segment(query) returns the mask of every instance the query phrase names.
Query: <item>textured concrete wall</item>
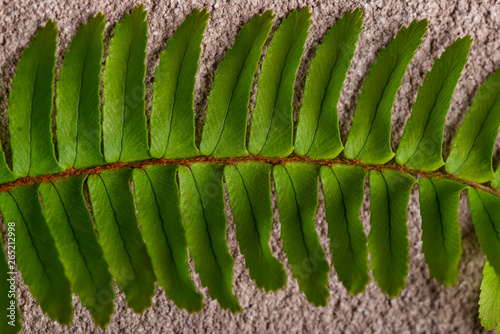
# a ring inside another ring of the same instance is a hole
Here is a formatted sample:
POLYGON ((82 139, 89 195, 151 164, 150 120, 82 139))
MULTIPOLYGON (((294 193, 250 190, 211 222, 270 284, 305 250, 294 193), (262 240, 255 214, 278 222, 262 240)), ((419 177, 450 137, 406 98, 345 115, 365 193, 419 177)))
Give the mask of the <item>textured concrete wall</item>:
MULTIPOLYGON (((218 65, 233 42, 240 26, 249 21, 253 14, 272 8, 277 16, 274 28, 291 9, 311 6, 312 24, 297 82, 294 106, 296 113, 299 108, 306 73, 315 50, 326 32, 343 12, 360 6, 364 11, 363 31, 339 102, 339 116, 343 141, 346 137, 363 80, 379 51, 402 25, 407 25, 415 18, 429 20, 429 29, 407 72, 393 108, 393 148, 398 143, 424 75, 447 45, 459 37, 470 34, 473 40, 469 61, 457 86, 446 125, 444 152, 448 154, 454 134, 479 86, 500 64, 500 40, 498 34, 500 22, 500 5, 493 0, 481 1, 433 2, 422 0, 408 1, 384 0, 369 2, 340 0, 335 2, 293 1, 154 1, 144 0, 148 13, 149 33, 146 86, 149 111, 154 70, 159 61, 159 55, 175 28, 192 9, 207 7, 212 14, 204 38, 195 95, 195 108, 198 129, 202 125, 208 96, 218 65)), ((205 309, 199 314, 191 315, 177 309, 160 288, 153 300, 154 305, 141 316, 126 308, 124 295, 118 292, 116 311, 106 333, 223 332, 295 332, 368 333, 477 333, 482 332, 477 316, 477 303, 483 260, 468 211, 466 197, 462 199, 460 214, 464 248, 458 284, 449 290, 439 285, 430 277, 421 252, 421 234, 417 187, 414 187, 410 201, 408 226, 411 258, 407 287, 397 299, 389 300, 372 282, 360 296, 349 296, 332 270, 329 287, 331 295, 327 308, 316 308, 308 304, 290 275, 287 287, 279 292, 267 294, 257 289, 244 267, 244 260, 238 249, 229 210, 228 243, 235 261, 234 274, 234 288, 244 310, 236 316, 222 310, 200 285, 198 275, 192 275, 205 297, 205 309)), ((0 5, 0 137, 9 156, 7 108, 10 86, 20 54, 38 28, 50 18, 56 20, 60 31, 58 51, 59 67, 72 35, 89 16, 101 11, 107 15, 106 48, 116 22, 140 0, 111 1, 4 0, 0 5)), ((74 296, 75 314, 71 328, 62 327, 45 316, 24 285, 20 285, 18 292, 25 333, 102 332, 94 327, 89 314, 74 296)), ((317 230, 324 248, 329 249, 321 195, 316 221, 317 230)), ((274 254, 286 264, 279 235, 278 216, 275 212, 275 223, 271 241, 274 254)), ((368 202, 366 200, 361 213, 367 233, 369 229, 368 202)))

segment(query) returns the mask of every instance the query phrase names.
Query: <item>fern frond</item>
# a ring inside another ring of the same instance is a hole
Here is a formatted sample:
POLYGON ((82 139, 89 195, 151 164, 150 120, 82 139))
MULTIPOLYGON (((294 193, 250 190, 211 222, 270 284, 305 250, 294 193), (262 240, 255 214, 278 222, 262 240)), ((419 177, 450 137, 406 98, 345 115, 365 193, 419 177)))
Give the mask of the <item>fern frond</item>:
MULTIPOLYGON (((243 26, 218 69, 210 95, 199 149, 195 144, 193 96, 203 35, 210 16, 207 10, 194 10, 171 36, 156 68, 149 131, 147 127, 145 88, 147 29, 146 12, 141 4, 115 26, 103 72, 103 116, 99 117, 104 21, 102 13, 90 18, 79 30, 66 53, 57 84, 56 107, 57 160, 52 139, 51 122, 57 29, 52 20, 40 29, 23 52, 12 84, 8 110, 12 157, 6 157, 0 145, 0 208, 5 222, 16 225, 16 262, 25 282, 45 313, 53 320, 69 325, 73 310, 70 292, 75 292, 100 327, 105 328, 114 310, 113 279, 125 295, 128 306, 140 314, 152 304, 156 280, 171 300, 191 313, 203 309, 203 297, 192 280, 188 262, 188 253, 202 284, 222 308, 235 312, 242 310, 232 286, 234 260, 227 245, 224 190, 226 186, 240 250, 252 279, 259 288, 273 292, 285 286, 287 279, 284 265, 274 257, 269 244, 273 221, 271 183, 274 179, 283 247, 293 276, 309 302, 320 307, 328 304, 328 276, 331 269, 315 228, 319 181, 323 191, 333 265, 348 293, 361 294, 370 280, 369 267, 382 291, 395 298, 405 286, 409 260, 407 210, 411 189, 418 179, 423 233, 423 250, 431 275, 448 287, 456 283, 462 250, 458 213, 460 193, 467 188, 475 231, 486 258, 479 313, 484 327, 499 325, 497 280, 500 272, 500 168, 493 174, 492 154, 500 123, 498 108, 500 69, 490 76, 480 88, 457 134, 449 157, 445 163, 442 153, 444 123, 453 93, 467 59, 471 43, 470 35, 458 39, 447 48, 426 76, 395 155, 391 147, 391 110, 404 75, 427 29, 426 19, 402 28, 380 53, 364 82, 343 154, 336 106, 361 31, 362 10, 348 12, 328 31, 311 64, 294 141, 293 102, 295 81, 311 21, 310 9, 292 10, 274 34, 259 75, 248 143, 246 139, 251 87, 275 17, 270 10, 255 16, 243 26), (360 217, 367 174, 370 188, 370 234, 366 237, 360 217)), ((5 273, 15 267, 0 254, 0 304, 4 318, 10 290, 5 273)), ((7 328, 2 321, 0 332, 19 332, 19 322, 7 328)))

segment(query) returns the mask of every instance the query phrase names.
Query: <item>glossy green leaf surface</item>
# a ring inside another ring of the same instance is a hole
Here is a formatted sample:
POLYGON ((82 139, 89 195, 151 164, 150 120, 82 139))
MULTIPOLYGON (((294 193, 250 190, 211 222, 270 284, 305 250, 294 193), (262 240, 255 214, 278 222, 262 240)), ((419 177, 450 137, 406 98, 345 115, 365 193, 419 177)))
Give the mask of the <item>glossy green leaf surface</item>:
POLYGON ((195 82, 201 50, 200 46, 210 13, 205 9, 201 11, 195 9, 176 30, 173 35, 167 42, 166 50, 162 52, 159 65, 156 69, 153 87, 153 95, 151 115, 151 144, 150 153, 155 158, 186 158, 198 155, 198 150, 195 145, 194 109, 193 111, 195 82))
POLYGON ((288 163, 284 165, 278 165, 273 168, 273 177, 275 181, 281 229, 281 237, 283 241, 283 248, 290 264, 293 277, 297 280, 300 290, 304 292, 309 302, 317 306, 325 306, 329 297, 328 282, 329 265, 315 229, 315 216, 318 204, 318 189, 319 167, 313 164, 305 163, 288 163))
POLYGON ((450 179, 442 178, 430 178, 424 177, 419 180, 419 195, 420 209, 422 220, 422 250, 425 255, 425 259, 431 274, 438 282, 443 284, 447 287, 455 285, 457 281, 459 272, 458 268, 462 252, 462 240, 460 230, 458 209, 459 209, 460 194, 467 186, 450 179))
POLYGON ((371 228, 368 236, 369 248, 374 279, 378 284, 382 291, 388 294, 390 298, 398 296, 406 284, 405 280, 409 270, 409 248, 407 222, 407 209, 411 189, 416 181, 411 175, 398 171, 385 169, 380 171, 374 170, 370 172, 370 222, 371 228))
POLYGON ((483 271, 483 277, 479 302, 479 316, 482 326, 487 330, 492 330, 496 327, 500 327, 500 276, 495 271, 488 261, 486 261, 483 271))
POLYGON ((145 87, 147 30, 146 13, 142 4, 133 9, 131 14, 125 14, 121 21, 116 25, 113 38, 111 40, 103 74, 103 95, 104 99, 103 112, 103 131, 104 155, 106 162, 118 162, 137 161, 149 158, 148 140, 145 111, 145 87))
POLYGON ((178 306, 191 312, 200 311, 203 306, 203 298, 197 291, 191 278, 188 264, 187 245, 179 207, 179 195, 176 180, 176 172, 178 168, 176 165, 164 166, 148 166, 144 169, 135 169, 133 173, 134 191, 141 229, 142 236, 145 241, 147 249, 157 276, 159 285, 163 287, 167 296, 175 302, 178 306))
POLYGON ((5 222, 15 222, 16 257, 17 265, 24 282, 28 286, 33 297, 37 299, 42 310, 52 319, 66 325, 70 325, 73 312, 70 283, 67 278, 52 236, 43 215, 38 192, 39 184, 18 187, 8 192, 0 192, 0 207, 5 222))
POLYGON ((207 287, 211 297, 217 300, 222 308, 228 309, 234 313, 241 310, 241 306, 233 293, 232 282, 234 261, 229 251, 226 239, 226 222, 224 198, 222 180, 223 166, 219 164, 207 163, 196 163, 186 167, 180 168, 178 173, 181 201, 180 206, 190 255, 194 262, 196 271, 199 275, 202 284, 207 287))
POLYGON ((53 238, 66 274, 72 286, 72 291, 78 295, 82 303, 89 311, 97 325, 103 328, 109 323, 114 309, 114 292, 113 283, 102 251, 98 243, 92 218, 87 208, 83 195, 83 184, 85 177, 81 176, 74 176, 55 182, 41 184, 40 191, 44 206, 44 215, 53 238))
POLYGON ((308 30, 311 24, 309 8, 305 7, 299 12, 292 10, 288 17, 283 20, 273 37, 272 43, 267 50, 267 55, 262 64, 258 82, 256 102, 253 110, 248 147, 249 152, 254 155, 259 155, 268 157, 287 156, 293 151, 293 120, 292 116, 293 110, 292 105, 296 75, 304 50, 304 45, 308 35, 308 30))
POLYGON ((328 234, 330 241, 330 251, 332 255, 334 268, 339 278, 349 293, 356 294, 363 292, 370 279, 368 272, 368 257, 367 240, 360 217, 360 212, 364 197, 364 182, 367 175, 367 170, 359 166, 339 165, 327 167, 322 167, 320 172, 325 204, 326 219, 328 224, 328 234))
POLYGON ((18 63, 16 73, 12 81, 12 87, 9 96, 9 107, 8 111, 10 138, 12 153, 13 172, 19 177, 30 176, 61 172, 63 168, 56 162, 51 130, 51 116, 53 108, 53 96, 54 74, 56 60, 55 56, 58 33, 55 22, 48 20, 45 26, 40 28, 32 38, 29 46, 25 48, 18 63))
POLYGON ((58 153, 59 163, 66 168, 83 168, 103 164, 104 159, 101 153, 100 96, 101 74, 103 51, 103 36, 105 25, 105 17, 100 13, 95 16, 91 16, 86 24, 82 25, 72 40, 70 47, 64 57, 64 63, 60 71, 57 83, 56 106, 56 130, 58 146, 58 153))
POLYGON ((138 222, 135 213, 134 199, 129 184, 131 177, 132 169, 122 169, 102 172, 101 174, 89 176, 87 183, 97 232, 99 236, 99 241, 112 275, 121 291, 125 293, 127 305, 137 313, 141 313, 152 304, 152 297, 155 293, 155 274, 138 226, 138 222))
POLYGON ((490 264, 495 270, 498 275, 500 275, 500 257, 497 255, 500 254, 500 198, 492 194, 479 189, 469 188, 468 194, 469 200, 469 204, 473 223, 474 223, 476 235, 481 246, 482 250, 490 264))
POLYGON ((260 162, 246 162, 233 165, 227 165, 224 169, 224 176, 229 196, 231 210, 233 214, 233 220, 236 226, 236 234, 240 249, 245 258, 245 263, 250 273, 251 278, 255 281, 258 287, 268 291, 279 290, 285 286, 287 278, 283 265, 274 257, 269 246, 269 242, 273 223, 273 217, 270 183, 271 165, 260 162))
POLYGON ((433 171, 445 164, 442 157, 443 134, 446 117, 455 88, 466 63, 472 41, 469 35, 458 39, 452 44, 446 48, 441 57, 436 60, 432 68, 426 75, 423 83, 419 90, 412 112, 408 120, 396 153, 396 161, 400 164, 415 170, 433 171))
POLYGON ((262 51, 263 46, 267 39, 272 26, 274 16, 270 10, 260 15, 255 15, 249 23, 244 25, 236 38, 232 49, 228 50, 225 58, 221 63, 214 81, 214 85, 211 91, 206 112, 206 118, 200 145, 201 154, 209 156, 226 157, 243 156, 248 154, 246 147, 246 133, 250 92, 262 51))
POLYGON ((306 80, 295 141, 295 154, 304 155, 316 159, 333 159, 342 151, 343 147, 340 137, 337 106, 343 84, 354 53, 362 25, 362 10, 358 8, 352 12, 346 12, 327 33, 322 43, 319 47, 311 64, 308 76, 306 80))
POLYGON ((391 128, 391 112, 398 89, 401 85, 404 74, 417 49, 422 42, 422 38, 427 29, 428 21, 425 19, 420 21, 415 20, 407 27, 403 27, 394 38, 390 40, 385 49, 380 50, 377 60, 371 67, 360 94, 350 130, 345 146, 344 154, 348 158, 371 164, 383 164, 395 157, 390 144, 391 128))
POLYGON ((472 102, 471 106, 458 130, 454 140, 452 149, 446 163, 446 171, 459 177, 478 182, 487 182, 495 179, 492 163, 492 156, 500 124, 500 70, 498 70, 489 76, 481 86, 472 102))

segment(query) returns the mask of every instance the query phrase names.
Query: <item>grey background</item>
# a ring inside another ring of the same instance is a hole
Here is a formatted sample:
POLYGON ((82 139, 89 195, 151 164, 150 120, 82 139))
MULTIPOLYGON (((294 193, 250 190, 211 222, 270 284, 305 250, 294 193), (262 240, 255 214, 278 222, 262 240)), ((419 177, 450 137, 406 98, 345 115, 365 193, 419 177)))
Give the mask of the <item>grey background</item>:
MULTIPOLYGON (((393 110, 393 149, 397 146, 423 77, 446 46, 459 37, 470 34, 473 40, 470 56, 453 98, 445 129, 445 157, 449 151, 454 134, 479 86, 500 64, 498 29, 500 24, 500 5, 493 0, 479 2, 457 1, 428 2, 424 0, 402 2, 394 0, 317 2, 313 1, 147 1, 143 2, 148 11, 149 33, 146 82, 147 90, 147 110, 150 110, 153 73, 166 42, 174 30, 193 9, 207 7, 212 14, 204 37, 195 95, 195 108, 198 130, 202 125, 209 92, 218 65, 233 42, 240 26, 249 21, 254 14, 272 8, 277 16, 274 28, 291 9, 309 6, 312 12, 312 24, 302 64, 299 69, 294 105, 295 113, 299 109, 305 77, 311 59, 326 31, 346 11, 361 7, 364 11, 363 31, 339 101, 339 115, 342 137, 345 141, 363 80, 378 52, 403 25, 407 25, 415 18, 429 20, 429 29, 405 76, 393 110)), ((417 187, 413 188, 408 214, 411 263, 407 284, 400 297, 389 300, 372 281, 360 296, 348 296, 333 270, 330 274, 329 288, 331 295, 326 308, 315 308, 309 304, 290 275, 286 288, 276 293, 264 294, 250 279, 237 245, 231 215, 228 210, 228 245, 235 260, 233 288, 244 311, 235 315, 221 309, 200 285, 198 276, 193 273, 193 278, 205 297, 205 309, 195 316, 178 310, 159 287, 153 301, 154 305, 141 316, 126 308, 124 295, 118 292, 115 312, 106 333, 227 332, 433 333, 483 333, 477 318, 479 288, 484 260, 477 242, 467 206, 466 196, 462 197, 460 213, 464 249, 458 284, 449 290, 439 285, 430 277, 421 252, 421 234, 417 187)), ((22 1, 0 1, 0 138, 9 156, 7 108, 10 86, 20 54, 38 28, 50 18, 56 20, 59 28, 58 65, 78 27, 92 14, 101 11, 107 15, 106 49, 115 23, 141 1, 72 1, 68 0, 22 1)), ((63 327, 47 318, 33 299, 25 286, 21 284, 18 293, 25 333, 72 333, 103 332, 95 328, 88 312, 81 307, 78 297, 74 296, 75 314, 70 328, 63 327)), ((316 225, 323 247, 329 249, 321 193, 316 225)), ((278 215, 275 209, 275 220, 271 243, 274 254, 286 264, 279 235, 278 215)), ((361 212, 366 232, 369 228, 368 197, 361 212)), ((255 99, 255 85, 250 107, 255 99)))

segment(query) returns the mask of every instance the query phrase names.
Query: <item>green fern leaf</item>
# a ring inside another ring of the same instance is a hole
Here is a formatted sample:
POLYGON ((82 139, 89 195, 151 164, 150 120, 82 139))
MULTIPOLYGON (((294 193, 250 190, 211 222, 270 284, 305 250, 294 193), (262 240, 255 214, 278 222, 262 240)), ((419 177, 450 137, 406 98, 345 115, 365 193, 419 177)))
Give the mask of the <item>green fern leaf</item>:
POLYGON ((416 50, 422 42, 422 38, 426 31, 428 23, 426 19, 419 21, 414 20, 407 28, 403 27, 393 39, 388 43, 386 48, 380 51, 377 61, 372 66, 368 75, 365 80, 362 90, 358 99, 358 104, 353 119, 351 128, 347 139, 344 153, 347 158, 371 164, 383 164, 395 157, 390 145, 391 125, 391 111, 396 95, 408 66, 413 57, 416 50))
POLYGON ((500 188, 500 166, 498 166, 496 171, 495 174, 495 178, 491 183, 491 185, 494 189, 499 190, 500 188))
POLYGON ((55 55, 58 31, 54 22, 50 20, 37 33, 32 39, 29 47, 25 48, 17 67, 16 74, 12 82, 12 88, 9 97, 9 107, 8 112, 12 154, 13 172, 19 177, 40 175, 61 172, 62 168, 55 159, 51 128, 51 119, 53 100, 54 68, 56 60, 55 55))
POLYGON ((250 91, 260 58, 263 46, 269 35, 271 29, 274 16, 270 10, 261 15, 257 15, 247 24, 243 26, 234 43, 233 48, 228 51, 225 59, 220 64, 209 99, 200 147, 201 154, 209 156, 230 157, 248 155, 246 147, 246 133, 248 113, 248 106, 250 98, 250 91))
POLYGON ((12 173, 6 162, 4 153, 0 142, 0 184, 11 182, 15 180, 17 176, 13 173, 12 173))
POLYGON ((103 75, 104 90, 103 125, 104 156, 107 163, 116 162, 136 161, 149 158, 148 142, 145 113, 145 68, 147 34, 146 12, 142 4, 134 8, 131 14, 126 14, 115 29, 114 36, 111 41, 103 75))
POLYGON ((424 177, 419 180, 419 198, 422 221, 422 239, 423 241, 422 250, 425 255, 425 259, 430 271, 431 275, 435 277, 438 282, 443 284, 447 287, 453 286, 456 282, 458 278, 458 267, 462 252, 462 239, 461 239, 458 210, 459 204, 460 194, 467 186, 452 180, 443 178, 428 178, 424 177))
MULTIPOLYGON (((2 298, 0 298, 0 316, 2 320, 0 323, 0 333, 9 334, 19 333, 21 330, 20 314, 18 301, 16 298, 16 282, 17 278, 14 265, 15 261, 15 224, 9 224, 7 221, 6 226, 8 240, 12 240, 12 244, 8 243, 7 254, 7 258, 1 250, 0 253, 0 293, 2 294, 2 298), (6 262, 8 258, 10 262, 6 262)), ((0 238, 0 246, 5 250, 2 238, 0 238)))
POLYGON ((473 223, 478 240, 487 259, 498 275, 500 275, 500 245, 500 198, 492 194, 479 189, 470 188, 468 192, 470 209, 473 223))
POLYGON ((299 12, 293 10, 282 22, 278 30, 274 35, 272 44, 268 49, 266 58, 263 63, 258 82, 256 102, 252 115, 252 120, 248 148, 251 154, 269 157, 282 156, 288 156, 293 150, 293 133, 292 104, 296 74, 304 49, 304 45, 308 35, 308 30, 311 24, 309 8, 307 6, 299 12))
POLYGON ((495 271, 488 261, 486 261, 483 271, 483 278, 481 286, 481 291, 479 303, 479 316, 482 326, 487 330, 492 330, 496 327, 500 327, 500 276, 495 271))
POLYGON ((151 261, 148 255, 139 230, 133 199, 129 184, 131 177, 132 169, 121 169, 112 171, 107 171, 88 177, 88 187, 97 231, 99 235, 99 241, 113 276, 116 280, 118 287, 125 293, 128 306, 136 312, 141 313, 152 304, 152 297, 155 292, 155 275, 153 271, 151 261))
POLYGON ((330 268, 324 251, 320 244, 315 228, 315 216, 318 204, 318 185, 319 169, 317 165, 306 163, 290 163, 283 165, 278 165, 273 168, 273 176, 275 181, 281 227, 281 235, 283 242, 283 248, 290 264, 293 277, 297 279, 300 290, 304 292, 309 302, 319 306, 325 306, 329 297, 328 284, 328 275, 330 268))
POLYGON ((259 162, 247 162, 233 165, 227 165, 224 169, 224 176, 229 196, 231 209, 233 214, 233 220, 236 226, 236 234, 241 252, 245 257, 245 262, 250 272, 250 276, 254 279, 258 287, 270 291, 278 290, 285 286, 287 277, 282 264, 273 256, 269 246, 270 235, 272 230, 273 216, 270 192, 270 181, 271 165, 259 162))
POLYGON ((362 10, 358 8, 352 13, 348 12, 327 32, 322 45, 319 46, 315 56, 311 63, 309 74, 306 81, 295 143, 295 154, 304 155, 316 159, 333 159, 342 151, 343 147, 340 137, 337 112, 337 105, 340 95, 341 89, 353 56, 362 26, 362 10))
POLYGON ((81 176, 75 176, 57 182, 45 183, 41 185, 40 190, 43 199, 44 209, 44 215, 51 233, 54 238, 57 249, 66 274, 72 286, 72 290, 79 295, 82 305, 88 309, 96 323, 103 328, 109 323, 114 309, 113 300, 115 296, 111 276, 108 270, 108 266, 105 261, 95 233, 92 219, 83 197, 83 183, 85 178, 81 176))
POLYGON ((226 219, 224 211, 224 200, 222 180, 223 166, 219 164, 207 163, 196 163, 184 168, 180 168, 178 174, 180 187, 181 211, 186 232, 186 236, 190 254, 194 261, 196 270, 199 274, 202 284, 208 288, 211 297, 218 300, 220 306, 233 312, 241 311, 241 307, 232 290, 232 281, 234 260, 230 254, 226 240, 226 219))
MULTIPOLYGON (((129 307, 140 313, 152 304, 156 277, 166 296, 191 313, 203 309, 203 299, 190 276, 187 247, 202 284, 222 308, 236 312, 242 309, 232 287, 234 261, 226 241, 225 186, 240 248, 250 275, 258 287, 268 291, 282 289, 287 279, 284 267, 273 255, 269 245, 273 221, 271 197, 271 169, 274 178, 284 251, 293 276, 309 302, 316 305, 327 305, 329 264, 315 228, 315 215, 318 205, 318 181, 321 176, 333 264, 339 279, 351 294, 361 293, 369 282, 368 250, 375 281, 391 298, 400 294, 408 273, 409 251, 406 211, 412 187, 419 177, 424 254, 432 276, 448 287, 456 282, 462 249, 457 207, 462 189, 468 188, 471 213, 481 247, 487 258, 480 305, 481 322, 490 329, 499 323, 497 289, 500 271, 500 168, 493 174, 492 156, 500 122, 497 103, 500 70, 489 77, 481 87, 458 132, 445 167, 446 171, 434 171, 442 166, 443 127, 452 96, 472 43, 469 35, 451 44, 426 76, 396 154, 396 162, 386 163, 394 157, 391 145, 391 109, 406 70, 425 33, 428 21, 416 21, 402 28, 380 53, 363 85, 343 156, 336 158, 343 149, 336 106, 361 31, 362 10, 347 12, 327 33, 307 76, 294 147, 293 97, 296 77, 312 17, 308 8, 291 11, 278 27, 261 68, 248 143, 246 131, 251 88, 274 17, 270 10, 256 16, 241 28, 232 48, 221 63, 209 99, 199 151, 195 144, 194 91, 203 35, 210 15, 206 10, 194 10, 176 30, 160 58, 153 89, 150 132, 147 127, 145 90, 147 23, 143 4, 121 19, 111 40, 103 74, 103 114, 100 118, 100 81, 105 20, 99 13, 79 29, 65 55, 56 88, 56 128, 59 162, 55 158, 51 127, 57 29, 52 20, 39 30, 22 54, 11 88, 8 113, 12 155, 6 156, 0 144, 0 208, 7 226, 16 225, 17 264, 29 289, 50 318, 69 325, 72 312, 71 287, 99 326, 105 328, 113 311, 113 278, 125 295, 129 307), (370 170, 371 230, 367 238, 360 219, 365 179, 370 170)), ((10 266, 0 254, 1 290, 5 297, 10 288, 5 275, 10 266)), ((20 325, 5 328, 2 323, 0 331, 18 332, 20 325)), ((4 313, 12 298, 0 298, 4 313)))
POLYGON ((161 54, 160 63, 156 68, 151 115, 151 155, 156 158, 187 158, 198 155, 199 152, 195 145, 194 114, 193 110, 195 81, 201 49, 200 44, 210 15, 205 9, 201 12, 195 8, 192 14, 187 16, 183 23, 177 29, 167 43, 166 50, 161 54))
POLYGON ((58 320, 61 324, 70 325, 73 312, 70 283, 65 275, 64 268, 60 261, 54 241, 43 215, 38 192, 39 184, 18 187, 10 191, 0 193, 0 206, 5 222, 15 222, 16 254, 16 260, 24 281, 32 294, 38 301, 43 311, 53 320, 58 320))
POLYGON ((405 279, 408 273, 409 253, 408 231, 406 226, 407 220, 407 209, 411 188, 417 182, 410 174, 387 169, 382 170, 370 172, 370 207, 371 215, 370 220, 371 228, 368 238, 372 269, 374 278, 382 290, 392 297, 398 296, 406 284, 405 279))
POLYGON ((59 163, 66 168, 83 168, 103 164, 104 159, 101 153, 100 99, 101 72, 103 53, 103 35, 105 24, 105 17, 99 13, 96 17, 91 16, 86 24, 82 26, 72 40, 70 47, 64 58, 64 63, 57 82, 57 93, 56 100, 57 114, 56 118, 57 126, 56 130, 59 156, 59 163))
POLYGON ((144 169, 134 169, 133 177, 136 204, 139 217, 139 222, 142 227, 141 231, 154 267, 157 276, 158 282, 165 290, 166 295, 174 301, 180 308, 184 308, 190 312, 200 311, 203 306, 202 297, 197 291, 191 279, 188 264, 187 245, 179 207, 178 189, 176 179, 177 165, 169 166, 150 166, 144 169))
POLYGON ((450 154, 446 163, 446 171, 459 177, 478 182, 487 182, 495 179, 492 164, 492 157, 500 123, 500 103, 499 99, 500 93, 500 69, 490 75, 479 89, 475 98, 472 103, 470 108, 457 132, 450 154))
POLYGON ((339 165, 328 167, 322 167, 320 172, 324 195, 326 218, 328 225, 328 235, 330 239, 330 249, 337 274, 349 293, 356 294, 363 292, 370 279, 368 275, 367 248, 367 240, 360 217, 360 212, 364 197, 364 183, 367 173, 366 169, 359 166, 339 165))
POLYGON ((458 39, 445 50, 441 57, 437 59, 432 68, 427 74, 421 87, 401 139, 396 155, 396 163, 417 170, 433 171, 444 165, 442 154, 443 136, 444 126, 451 99, 461 73, 466 63, 472 41, 469 35, 458 39))

